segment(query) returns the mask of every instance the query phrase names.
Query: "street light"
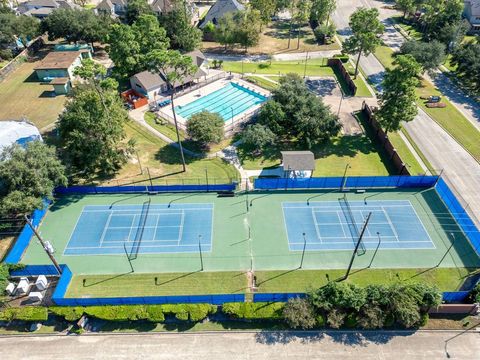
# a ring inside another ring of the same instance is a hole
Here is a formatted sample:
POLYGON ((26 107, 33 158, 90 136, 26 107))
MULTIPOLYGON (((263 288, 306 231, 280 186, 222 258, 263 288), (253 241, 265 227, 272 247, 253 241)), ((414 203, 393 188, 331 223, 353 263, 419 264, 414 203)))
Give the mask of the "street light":
POLYGON ((379 232, 376 233, 378 237, 378 243, 376 248, 369 265, 368 264, 368 268, 370 268, 376 255, 381 243, 381 237, 379 232))
POLYGON ((351 168, 350 164, 348 163, 347 163, 344 171, 342 183, 341 187, 341 191, 345 191, 344 190, 346 183, 347 178, 346 175, 349 168, 351 168))

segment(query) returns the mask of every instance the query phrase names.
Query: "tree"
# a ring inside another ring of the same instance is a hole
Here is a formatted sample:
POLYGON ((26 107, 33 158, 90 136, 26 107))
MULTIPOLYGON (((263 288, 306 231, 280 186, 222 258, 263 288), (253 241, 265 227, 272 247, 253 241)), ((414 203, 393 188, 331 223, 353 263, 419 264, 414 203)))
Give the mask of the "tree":
POLYGON ((452 57, 451 64, 456 67, 456 74, 469 86, 475 91, 480 92, 480 38, 478 42, 472 41, 467 42, 461 45, 453 52, 452 57))
POLYGON ((174 99, 176 87, 181 86, 186 78, 194 75, 197 71, 198 67, 192 63, 192 58, 188 56, 184 56, 179 52, 175 50, 158 50, 156 49, 147 54, 147 69, 156 73, 162 74, 171 92, 171 105, 176 131, 178 144, 181 156, 183 171, 186 172, 186 165, 182 146, 180 138, 174 103, 174 99))
POLYGON ((14 32, 17 37, 21 42, 24 47, 27 47, 28 43, 33 39, 41 34, 40 27, 40 22, 36 18, 29 16, 21 15, 16 17, 14 24, 14 32))
POLYGON ((407 14, 410 14, 415 12, 416 8, 416 4, 415 0, 396 0, 396 4, 398 8, 402 11, 403 11, 403 18, 405 19, 407 14))
POLYGON ((323 44, 327 43, 327 39, 332 39, 335 35, 336 31, 335 24, 331 23, 327 25, 326 24, 322 24, 315 28, 314 30, 314 34, 316 39, 318 43, 323 44))
POLYGON ((263 24, 268 24, 271 20, 272 16, 275 14, 276 8, 276 4, 275 0, 252 0, 249 2, 252 8, 259 11, 261 19, 263 24))
MULTIPOLYGON (((457 32, 463 31, 461 24, 462 15, 464 6, 463 0, 426 0, 423 5, 424 13, 421 19, 424 30, 424 35, 427 40, 437 39, 443 42, 446 46, 450 46, 451 39, 458 36, 457 32)), ((460 36, 463 37, 464 33, 460 36)))
POLYGON ((247 150, 254 152, 259 152, 266 147, 274 144, 275 140, 275 134, 267 127, 261 124, 248 125, 242 133, 242 140, 243 144, 247 150))
MULTIPOLYGON (((291 13, 291 25, 294 20, 297 28, 297 49, 299 49, 300 43, 300 29, 302 24, 308 21, 310 14, 311 4, 311 0, 292 0, 291 13)), ((289 39, 288 48, 290 45, 290 33, 289 35, 289 39)))
POLYGON ((261 28, 261 21, 260 12, 257 10, 247 10, 245 11, 241 11, 234 13, 234 17, 233 17, 236 28, 234 35, 235 42, 238 43, 245 48, 245 52, 247 52, 247 48, 257 45, 259 43, 261 28))
POLYGON ((358 53, 355 69, 355 79, 358 74, 358 68, 361 55, 367 56, 375 50, 381 43, 380 35, 384 32, 384 25, 378 20, 379 12, 376 8, 367 9, 365 8, 360 8, 351 15, 349 25, 352 31, 352 35, 344 42, 343 48, 346 53, 354 55, 358 53))
POLYGON ((314 28, 321 24, 329 25, 330 15, 335 11, 336 7, 336 0, 312 0, 312 4, 310 12, 310 21, 313 25, 314 28))
POLYGON ((340 129, 338 119, 323 102, 322 100, 311 93, 306 86, 302 78, 296 74, 288 74, 284 77, 280 78, 280 86, 272 92, 272 100, 268 102, 260 111, 259 118, 260 123, 267 126, 278 136, 290 138, 296 138, 300 143, 309 148, 314 144, 324 141, 337 134, 340 129))
POLYGON ((425 42, 413 40, 408 40, 402 44, 401 49, 401 54, 407 54, 412 55, 415 60, 422 66, 423 71, 431 72, 435 69, 437 69, 440 65, 444 63, 446 55, 445 52, 445 45, 435 39, 429 42, 425 42))
POLYGON ((42 207, 42 199, 47 198, 52 199, 54 187, 63 186, 68 182, 65 176, 65 169, 58 158, 54 148, 47 145, 40 141, 28 142, 25 148, 17 144, 4 148, 0 154, 0 182, 2 185, 0 192, 0 215, 4 217, 11 217, 30 213, 37 208, 42 207))
POLYGON ((236 30, 237 26, 234 20, 234 14, 230 12, 218 20, 218 23, 214 32, 214 40, 225 46, 225 50, 227 50, 228 46, 232 46, 236 41, 236 30))
POLYGON ((297 298, 289 299, 283 310, 283 316, 288 325, 293 328, 310 329, 314 327, 316 323, 315 314, 314 309, 308 300, 308 299, 297 298))
POLYGON ((140 16, 145 15, 153 15, 153 12, 147 0, 127 0, 127 3, 125 15, 125 19, 126 23, 130 25, 134 23, 140 16))
POLYGON ((224 138, 224 126, 225 124, 223 118, 218 114, 209 112, 205 110, 191 116, 187 123, 187 133, 190 138, 204 146, 206 146, 211 143, 218 143, 224 138))
POLYGON ((87 177, 97 174, 111 174, 118 170, 127 160, 133 149, 134 145, 133 141, 125 142, 125 133, 124 126, 128 119, 128 115, 121 100, 115 91, 108 89, 100 89, 87 85, 76 89, 72 97, 67 103, 64 112, 60 115, 58 128, 61 147, 63 151, 65 161, 68 165, 72 173, 78 172, 87 177))
POLYGON ((309 298, 315 309, 328 312, 336 309, 348 312, 353 310, 358 311, 366 302, 366 294, 365 289, 359 287, 353 284, 342 282, 328 282, 328 284, 309 294, 309 298))
POLYGON ((183 11, 179 9, 174 9, 166 14, 162 14, 159 19, 160 25, 165 28, 167 37, 170 39, 170 44, 173 49, 177 49, 186 52, 192 51, 199 47, 202 39, 202 31, 199 29, 191 25, 191 18, 183 11))
POLYGON ((378 121, 387 135, 390 132, 400 130, 402 121, 408 122, 414 119, 418 112, 418 110, 415 102, 416 98, 416 93, 415 89, 419 82, 417 78, 421 71, 421 67, 411 55, 398 55, 394 63, 395 69, 388 69, 382 83, 383 91, 380 97, 380 107, 376 114, 378 121))
POLYGON ((132 26, 121 24, 113 24, 110 29, 107 39, 109 46, 107 50, 111 59, 115 65, 115 72, 122 77, 127 77, 147 69, 147 54, 154 49, 160 50, 168 48, 169 44, 165 29, 160 26, 157 19, 152 15, 141 15, 138 19, 132 26))
POLYGON ((55 10, 45 18, 42 24, 43 31, 48 32, 49 41, 64 38, 70 42, 84 41, 92 44, 97 41, 104 41, 108 31, 109 27, 112 22, 111 18, 107 16, 99 16, 90 10, 80 9, 64 9, 60 8, 55 10))

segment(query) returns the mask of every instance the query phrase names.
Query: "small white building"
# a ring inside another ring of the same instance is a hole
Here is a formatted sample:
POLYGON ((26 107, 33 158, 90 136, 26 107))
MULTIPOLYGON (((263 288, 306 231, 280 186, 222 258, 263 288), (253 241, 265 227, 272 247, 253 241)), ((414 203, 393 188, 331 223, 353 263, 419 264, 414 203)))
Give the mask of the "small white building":
POLYGON ((15 288, 15 284, 13 283, 8 283, 7 288, 6 286, 5 292, 9 295, 13 295, 15 288))
POLYGON ((17 121, 14 120, 10 121, 0 121, 0 151, 4 148, 16 143, 24 147, 28 142, 38 140, 42 140, 41 136, 38 129, 31 123, 26 120, 17 121))
POLYGON ((43 275, 39 275, 35 283, 36 288, 41 291, 45 290, 47 288, 48 284, 47 278, 43 275))
POLYGON ((43 299, 43 294, 40 292, 30 292, 28 296, 29 300, 30 300, 34 302, 42 301, 43 299))
POLYGON ((21 277, 20 281, 17 286, 15 293, 17 295, 22 295, 28 293, 30 286, 30 284, 28 278, 24 277, 21 277))

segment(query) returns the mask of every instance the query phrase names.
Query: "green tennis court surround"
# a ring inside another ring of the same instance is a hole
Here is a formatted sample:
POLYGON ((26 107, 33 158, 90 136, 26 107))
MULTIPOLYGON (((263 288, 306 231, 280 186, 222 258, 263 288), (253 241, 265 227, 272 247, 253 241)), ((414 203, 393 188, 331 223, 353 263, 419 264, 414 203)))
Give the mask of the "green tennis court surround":
MULTIPOLYGON (((149 196, 144 194, 102 195, 81 195, 61 197, 51 206, 39 229, 43 237, 53 245, 58 262, 67 264, 74 274, 126 274, 131 272, 129 260, 124 251, 105 251, 102 246, 115 248, 124 242, 128 245, 135 241, 144 203, 151 200, 144 224, 143 238, 139 239, 137 257, 130 262, 135 273, 188 273, 200 271, 203 262, 204 272, 291 270, 298 268, 302 259, 303 233, 321 234, 315 238, 308 238, 302 268, 311 270, 328 269, 346 269, 352 254, 353 237, 349 232, 349 225, 340 203, 344 193, 336 191, 269 191, 219 198, 216 194, 202 193, 162 194, 149 196), (95 226, 81 220, 85 210, 97 209, 102 218, 95 221, 95 226), (287 204, 297 204, 301 208, 309 207, 307 213, 298 212, 286 216, 284 211, 287 204), (92 252, 80 250, 77 254, 69 250, 86 248, 88 244, 99 249, 92 252), (182 245, 190 246, 188 251, 180 251, 182 245), (172 244, 179 247, 172 251, 168 250, 172 244), (155 251, 148 251, 148 246, 153 246, 155 251)), ((363 219, 370 210, 375 213, 365 239, 366 253, 355 258, 354 268, 363 268, 371 264, 371 268, 430 268, 436 266, 447 268, 479 267, 480 260, 434 189, 370 190, 363 194, 349 192, 347 196, 356 225, 361 228, 363 219), (385 234, 384 245, 380 247, 374 257, 378 232, 385 234), (453 242, 453 246, 440 264, 439 263, 453 242)), ((39 244, 33 239, 21 261, 25 264, 48 264, 48 258, 39 244)))

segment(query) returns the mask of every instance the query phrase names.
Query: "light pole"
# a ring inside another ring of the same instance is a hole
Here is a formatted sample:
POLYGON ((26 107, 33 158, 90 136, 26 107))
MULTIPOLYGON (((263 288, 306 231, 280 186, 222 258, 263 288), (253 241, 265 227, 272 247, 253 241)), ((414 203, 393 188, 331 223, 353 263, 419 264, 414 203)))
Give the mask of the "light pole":
POLYGON ((306 53, 305 64, 304 69, 304 73, 303 77, 305 80, 306 74, 307 65, 308 57, 308 50, 306 53))
POLYGON ((344 171, 342 183, 341 187, 341 191, 345 191, 344 190, 346 183, 347 177, 346 177, 348 169, 352 167, 349 165, 351 164, 347 163, 344 171))
POLYGON ((379 232, 376 233, 378 237, 378 243, 376 248, 369 265, 368 264, 368 268, 370 268, 376 255, 381 243, 381 237, 379 232))
POLYGON ((199 251, 201 266, 201 271, 203 271, 204 270, 203 259, 201 244, 201 240, 202 236, 200 235, 198 235, 198 243, 199 251))
POLYGON ((304 231, 302 234, 304 242, 303 250, 302 253, 301 262, 299 268, 300 269, 302 269, 303 265, 304 258, 306 247, 306 235, 304 231))
POLYGON ((344 94, 342 89, 337 79, 335 79, 336 82, 338 87, 339 87, 341 94, 341 98, 339 104, 339 105, 337 113, 337 116, 338 118, 341 110, 342 103, 344 98, 344 94))

